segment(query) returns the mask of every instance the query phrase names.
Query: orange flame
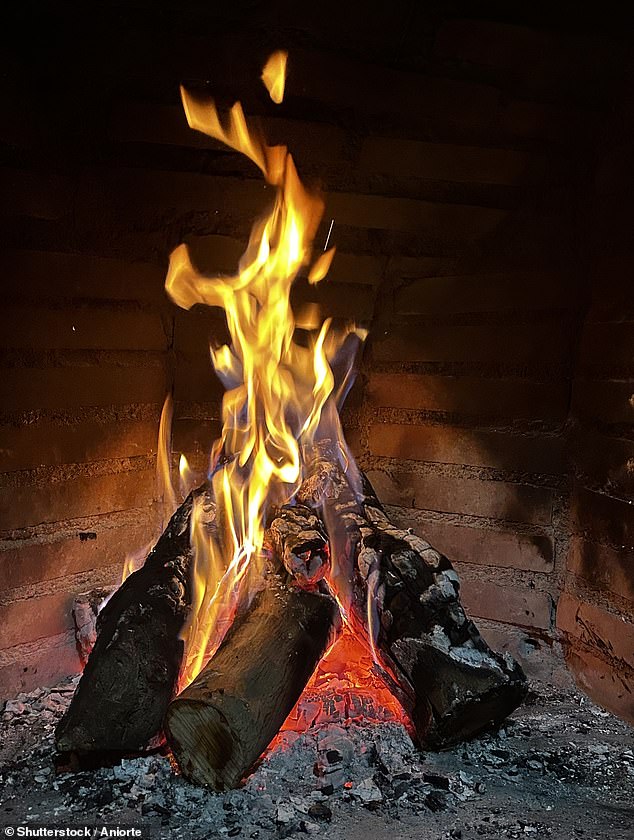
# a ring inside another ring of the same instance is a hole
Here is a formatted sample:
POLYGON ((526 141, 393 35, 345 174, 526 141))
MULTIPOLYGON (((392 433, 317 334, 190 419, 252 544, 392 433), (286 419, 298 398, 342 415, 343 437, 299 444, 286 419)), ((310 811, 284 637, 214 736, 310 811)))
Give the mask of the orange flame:
MULTIPOLYGON (((232 619, 238 596, 247 582, 251 594, 262 576, 265 557, 264 530, 267 507, 291 500, 302 480, 302 452, 326 431, 345 447, 335 402, 332 359, 351 331, 364 338, 366 332, 353 327, 336 333, 329 318, 314 331, 308 348, 295 341, 295 320, 290 304, 290 289, 300 270, 309 264, 313 240, 324 210, 321 196, 308 192, 300 181, 292 158, 284 146, 270 147, 249 129, 239 102, 230 110, 228 123, 224 126, 213 102, 203 102, 181 88, 184 109, 190 127, 228 145, 253 160, 276 191, 271 211, 255 225, 235 276, 224 277, 202 276, 194 267, 184 244, 172 253, 165 286, 173 301, 187 310, 197 303, 224 308, 232 343, 211 351, 213 365, 226 390, 222 405, 223 433, 212 449, 212 465, 223 455, 223 465, 214 471, 212 481, 216 504, 216 532, 203 527, 200 506, 194 505, 191 536, 195 559, 193 615, 184 633, 186 656, 181 685, 188 684, 216 649, 232 619)), ((264 68, 263 79, 274 101, 282 101, 286 54, 275 53, 264 68)), ((321 255, 308 273, 311 282, 319 282, 326 274, 334 255, 334 248, 321 255)))
MULTIPOLYGON (((156 475, 158 498, 162 500, 163 512, 163 525, 168 521, 177 506, 177 500, 171 477, 171 432, 173 412, 173 401, 170 393, 165 399, 160 418, 158 438, 156 475)), ((126 554, 122 572, 122 582, 142 565, 154 543, 153 539, 151 542, 135 551, 126 554)))
POLYGON ((286 73, 286 67, 288 55, 285 51, 277 51, 270 56, 262 72, 262 79, 273 102, 279 104, 283 101, 286 73))
POLYGON ((163 506, 164 522, 168 520, 177 507, 176 494, 172 483, 171 472, 171 433, 173 413, 173 401, 170 393, 165 399, 160 419, 157 458, 157 480, 159 496, 162 500, 163 506))
POLYGON ((181 453, 179 461, 179 470, 180 488, 181 496, 184 498, 193 488, 195 484, 195 475, 191 468, 185 455, 181 453))
POLYGON ((154 539, 147 544, 136 550, 126 554, 123 567, 121 584, 125 581, 127 577, 140 568, 143 564, 154 544, 154 539))

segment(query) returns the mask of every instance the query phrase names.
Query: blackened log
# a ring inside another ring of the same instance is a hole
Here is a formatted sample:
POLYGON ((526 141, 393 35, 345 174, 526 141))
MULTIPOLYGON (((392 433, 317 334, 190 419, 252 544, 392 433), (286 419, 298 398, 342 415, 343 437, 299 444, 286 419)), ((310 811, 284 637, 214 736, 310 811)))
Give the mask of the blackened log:
POLYGON ((295 505, 286 505, 276 510, 267 530, 275 554, 282 562, 288 573, 293 576, 297 584, 303 588, 311 589, 322 579, 328 570, 329 560, 328 539, 321 520, 305 505, 297 504, 295 505))
POLYGON ((190 575, 193 554, 190 544, 190 524, 193 504, 200 505, 205 523, 211 528, 216 511, 208 486, 190 494, 174 514, 142 567, 127 578, 101 611, 97 620, 97 638, 69 708, 56 729, 56 746, 61 752, 134 751, 150 745, 160 732, 167 707, 175 692, 184 649, 180 634, 186 620, 192 597, 190 575))
POLYGON ((338 615, 336 604, 330 596, 301 589, 278 572, 267 575, 264 588, 255 597, 249 609, 237 617, 218 650, 197 677, 169 706, 165 724, 166 736, 183 775, 192 781, 219 790, 236 787, 272 740, 297 701, 307 682, 333 637, 338 615))
POLYGON ((449 560, 416 535, 395 527, 389 520, 367 478, 363 476, 363 511, 370 528, 362 527, 358 564, 359 574, 369 580, 373 569, 380 569, 376 591, 377 610, 380 617, 377 643, 398 665, 413 688, 416 699, 413 721, 427 717, 426 703, 432 710, 431 724, 419 734, 423 743, 434 748, 442 748, 470 737, 489 726, 498 724, 521 704, 527 692, 527 680, 519 664, 507 653, 502 655, 490 650, 473 621, 468 618, 460 601, 460 581, 449 560))
POLYGON ((349 602, 357 623, 372 641, 385 671, 401 688, 400 700, 411 715, 421 744, 439 749, 470 737, 490 725, 500 723, 525 697, 528 685, 520 665, 508 654, 500 655, 491 650, 461 606, 459 578, 448 559, 415 534, 395 527, 389 520, 367 478, 359 474, 357 482, 348 481, 337 446, 325 441, 314 449, 309 462, 308 476, 298 495, 299 500, 318 512, 325 522, 331 542, 331 559, 334 577, 338 567, 341 581, 352 580, 349 602))

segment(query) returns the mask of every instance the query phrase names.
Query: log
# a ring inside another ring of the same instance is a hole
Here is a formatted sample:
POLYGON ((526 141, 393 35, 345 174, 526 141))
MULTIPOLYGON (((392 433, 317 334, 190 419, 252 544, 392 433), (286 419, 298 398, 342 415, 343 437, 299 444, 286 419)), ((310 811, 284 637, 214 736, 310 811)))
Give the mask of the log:
POLYGON ((189 495, 173 516, 142 567, 127 578, 104 607, 97 619, 97 638, 69 708, 57 726, 55 736, 57 749, 62 752, 135 751, 147 747, 159 735, 167 707, 175 692, 185 644, 180 637, 191 603, 190 569, 193 555, 190 545, 190 522, 193 505, 200 503, 206 525, 211 528, 216 510, 207 485, 189 495))
POLYGON ((249 609, 237 617, 218 650, 196 679, 170 704, 166 717, 165 732, 175 758, 184 776, 194 782, 219 790, 236 787, 275 736, 297 701, 307 682, 333 637, 338 612, 332 597, 316 592, 309 592, 289 582, 285 574, 274 572, 267 577, 265 588, 256 595, 249 609))
POLYGON ((267 531, 275 553, 282 562, 287 571, 302 588, 311 589, 322 579, 328 570, 329 560, 328 539, 324 528, 319 518, 305 505, 298 504, 294 505, 285 505, 274 512, 274 516, 268 527, 267 531))
POLYGON ((96 626, 99 613, 105 601, 111 597, 115 590, 102 588, 78 594, 73 601, 72 614, 75 627, 75 640, 81 663, 85 666, 96 640, 97 633, 96 626))
POLYGON ((363 476, 363 511, 370 528, 362 527, 358 566, 360 576, 370 581, 374 569, 380 568, 376 590, 377 609, 380 617, 377 644, 395 662, 413 688, 416 699, 413 722, 428 720, 431 709, 431 721, 419 735, 423 744, 436 749, 444 748, 473 736, 484 729, 502 722, 525 698, 528 687, 526 678, 519 664, 508 653, 498 654, 487 645, 473 621, 468 618, 460 601, 460 581, 449 560, 416 535, 395 527, 389 520, 367 478, 363 476))
POLYGON ((527 693, 527 681, 519 664, 508 654, 500 655, 491 650, 461 606, 459 578, 448 559, 415 534, 395 527, 388 518, 366 476, 361 475, 358 488, 353 489, 342 468, 340 452, 327 440, 313 451, 307 478, 298 495, 300 501, 320 513, 328 528, 334 576, 338 567, 341 581, 351 580, 349 600, 356 625, 362 628, 373 644, 384 670, 401 688, 400 698, 411 715, 421 745, 441 749, 473 736, 490 725, 498 724, 520 704, 527 693))

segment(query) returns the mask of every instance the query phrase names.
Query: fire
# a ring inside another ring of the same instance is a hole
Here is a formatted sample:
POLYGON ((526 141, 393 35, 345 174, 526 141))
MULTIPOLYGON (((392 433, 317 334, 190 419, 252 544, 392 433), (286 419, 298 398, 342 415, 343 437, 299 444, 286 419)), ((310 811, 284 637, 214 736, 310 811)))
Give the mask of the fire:
POLYGON ((192 488, 194 484, 195 475, 194 474, 185 455, 181 453, 179 461, 179 468, 180 488, 181 494, 184 498, 192 488))
MULTIPOLYGON (((171 432, 173 413, 173 400, 169 393, 165 399, 160 418, 157 453, 157 484, 158 494, 163 506, 163 525, 167 522, 176 508, 176 494, 172 483, 170 466, 171 458, 171 432)), ((122 582, 142 565, 154 543, 153 539, 150 543, 133 552, 127 554, 124 563, 122 574, 122 582)))
MULTIPOLYGON (((298 326, 290 304, 290 288, 302 270, 310 283, 319 283, 328 273, 336 249, 325 250, 312 262, 313 241, 323 214, 323 199, 300 182, 292 157, 284 146, 270 147, 248 125, 239 102, 233 105, 224 124, 213 102, 199 100, 183 89, 181 94, 188 125, 244 154, 261 170, 267 182, 275 188, 274 204, 268 214, 254 225, 246 250, 234 276, 212 277, 198 273, 184 244, 171 254, 166 286, 169 296, 186 310, 198 303, 224 308, 231 343, 211 350, 212 365, 226 389, 222 407, 223 429, 210 455, 210 473, 216 504, 216 532, 209 532, 198 501, 194 503, 190 536, 194 559, 191 618, 184 631, 185 661, 180 680, 181 690, 193 679, 217 649, 233 619, 237 602, 256 593, 268 560, 265 536, 267 510, 292 500, 304 477, 304 457, 318 441, 327 438, 338 442, 343 468, 354 466, 340 427, 338 405, 352 381, 351 363, 337 386, 331 364, 351 332, 363 340, 366 332, 353 326, 339 331, 313 306, 298 326), (300 343, 295 334, 299 326, 310 338, 300 343)), ((376 673, 373 643, 354 630, 349 610, 351 570, 336 568, 337 535, 333 533, 332 567, 326 579, 343 617, 343 631, 322 660, 284 729, 297 732, 338 715, 339 719, 405 720, 401 706, 376 673)), ((173 405, 168 397, 161 415, 158 470, 166 512, 176 507, 176 494, 171 485, 169 435, 173 405)), ((274 102, 282 102, 285 83, 286 53, 275 53, 268 61, 261 76, 274 102)), ((184 454, 179 463, 181 497, 193 486, 193 475, 184 454)), ((368 626, 373 637, 375 620, 369 598, 368 626)))
POLYGON ((389 721, 400 722, 409 727, 410 722, 400 703, 376 671, 374 659, 370 650, 362 641, 360 635, 345 624, 343 631, 321 660, 298 702, 287 718, 278 737, 269 748, 274 749, 284 741, 284 732, 302 733, 311 727, 331 723, 363 721, 389 721))
MULTIPOLYGON (((312 331, 307 346, 296 341, 296 325, 290 302, 290 287, 304 267, 311 283, 324 279, 334 255, 334 248, 321 254, 310 268, 312 244, 325 208, 321 196, 304 188, 286 146, 269 147, 248 125, 239 102, 232 107, 224 124, 213 101, 202 101, 181 88, 183 106, 190 126, 244 154, 261 170, 267 182, 276 189, 272 210, 255 225, 235 276, 204 277, 194 267, 184 244, 172 253, 166 281, 166 290, 174 302, 187 309, 198 303, 224 308, 232 343, 210 350, 214 369, 226 389, 222 405, 223 433, 212 449, 210 466, 217 511, 215 535, 201 526, 200 510, 194 509, 191 538, 195 556, 193 617, 185 630, 186 660, 181 685, 187 685, 217 648, 233 616, 239 594, 255 592, 267 559, 264 536, 267 509, 290 501, 303 481, 302 453, 324 434, 339 441, 343 452, 347 451, 335 405, 338 396, 330 363, 351 331, 364 338, 362 330, 335 331, 329 318, 312 331)), ((275 53, 267 62, 262 77, 273 100, 281 103, 285 84, 286 53, 275 53)))
MULTIPOLYGON (((235 103, 223 123, 214 102, 200 100, 181 88, 183 107, 190 126, 246 155, 276 190, 272 209, 255 224, 236 273, 231 276, 204 276, 195 269, 185 244, 172 252, 165 286, 173 301, 187 310, 197 303, 224 308, 231 343, 210 349, 214 370, 226 389, 222 406, 223 431, 210 452, 209 475, 216 504, 215 530, 210 529, 202 510, 203 496, 193 498, 190 539, 194 559, 191 616, 183 632, 185 654, 179 689, 187 686, 216 651, 233 620, 237 603, 257 593, 270 557, 265 541, 266 517, 271 507, 291 502, 304 479, 304 459, 320 440, 336 441, 342 468, 356 477, 356 469, 342 432, 338 410, 353 380, 352 356, 336 384, 332 366, 335 356, 340 371, 345 341, 353 334, 362 342, 367 332, 354 326, 335 330, 330 319, 323 320, 317 305, 306 308, 297 324, 290 303, 290 290, 301 271, 311 284, 320 282, 327 275, 336 250, 327 248, 334 221, 330 222, 326 245, 314 262, 311 258, 313 242, 325 208, 321 196, 304 188, 286 147, 270 147, 248 126, 240 103, 235 103), (296 329, 304 331, 304 341, 298 341, 296 329)), ((373 642, 377 622, 371 590, 368 597, 367 636, 358 627, 350 608, 352 570, 338 567, 342 535, 329 526, 331 567, 325 580, 340 609, 343 629, 323 658, 274 745, 288 733, 333 720, 408 721, 402 707, 382 679, 373 642)), ((169 395, 161 412, 157 474, 165 520, 177 507, 177 494, 171 482, 171 443, 172 401, 169 395)), ((261 76, 274 103, 283 101, 287 53, 277 52, 268 61, 261 76)), ((196 477, 184 455, 179 456, 180 498, 194 487, 196 477)), ((127 559, 123 578, 137 567, 140 553, 127 559)))
POLYGON ((262 72, 262 79, 268 91, 271 98, 276 104, 280 104, 283 100, 286 75, 287 53, 284 51, 277 51, 270 56, 262 72))

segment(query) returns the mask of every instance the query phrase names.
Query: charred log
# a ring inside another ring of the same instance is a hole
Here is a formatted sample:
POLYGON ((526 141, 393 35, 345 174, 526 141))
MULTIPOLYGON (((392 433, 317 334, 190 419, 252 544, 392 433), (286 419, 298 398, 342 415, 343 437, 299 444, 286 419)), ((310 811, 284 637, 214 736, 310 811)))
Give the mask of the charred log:
MULTIPOLYGON (((249 607, 241 604, 234 624, 210 663, 168 711, 169 738, 185 775, 219 789, 237 784, 279 729, 327 646, 339 614, 321 579, 325 574, 350 606, 352 619, 378 651, 385 678, 413 718, 422 744, 445 747, 505 718, 521 701, 526 691, 526 680, 517 662, 490 650, 460 605, 459 580, 449 561, 419 537, 392 525, 367 480, 353 493, 339 449, 325 445, 312 454, 308 476, 298 493, 297 504, 276 510, 266 536, 278 563, 249 607), (290 584, 280 567, 282 563, 293 580, 290 584)), ((59 750, 78 752, 139 750, 158 735, 176 686, 183 653, 181 634, 192 601, 190 527, 193 504, 202 506, 205 527, 214 528, 215 509, 208 486, 192 493, 175 514, 141 569, 126 580, 99 615, 97 640, 69 710, 58 726, 56 737, 59 750)))
POLYGON ((248 610, 237 617, 218 650, 196 679, 170 704, 166 718, 166 736, 181 770, 189 780, 221 790, 237 786, 276 734, 293 707, 330 642, 337 615, 336 605, 329 596, 304 590, 285 581, 280 573, 272 573, 248 610))
POLYGON ((499 723, 522 702, 528 688, 520 665, 508 654, 500 655, 490 649, 460 604, 460 581, 449 560, 413 533, 399 529, 390 522, 365 475, 360 477, 361 486, 355 494, 341 466, 337 450, 326 441, 313 455, 307 479, 299 493, 300 500, 321 514, 330 535, 333 570, 340 568, 342 579, 352 578, 351 604, 357 622, 372 640, 387 672, 398 683, 422 744, 439 748, 470 737, 490 725, 499 723))
POLYGON ((427 710, 420 707, 425 703, 431 707, 432 715, 431 725, 419 735, 424 743, 435 748, 441 748, 470 737, 492 724, 498 724, 522 703, 527 691, 526 678, 519 664, 507 653, 502 655, 490 650, 473 621, 468 618, 460 601, 460 581, 449 560, 416 535, 397 528, 389 520, 365 475, 363 481, 363 511, 370 528, 362 527, 358 566, 359 575, 371 582, 373 569, 380 568, 375 593, 380 619, 378 630, 378 646, 389 654, 413 687, 416 699, 414 720, 427 718, 427 710))
POLYGON ((57 750, 84 753, 98 751, 132 751, 147 747, 160 732, 167 707, 175 692, 183 651, 183 643, 180 636, 191 602, 190 570, 192 559, 190 544, 190 522, 193 504, 200 503, 207 523, 211 528, 216 510, 206 486, 188 496, 175 513, 141 568, 129 576, 100 612, 97 622, 97 638, 70 706, 56 729, 57 750))
POLYGON ((280 559, 289 574, 293 576, 297 584, 303 588, 310 589, 322 579, 327 572, 329 562, 328 539, 322 522, 306 505, 298 504, 296 505, 286 505, 276 511, 267 531, 275 553, 280 559))

